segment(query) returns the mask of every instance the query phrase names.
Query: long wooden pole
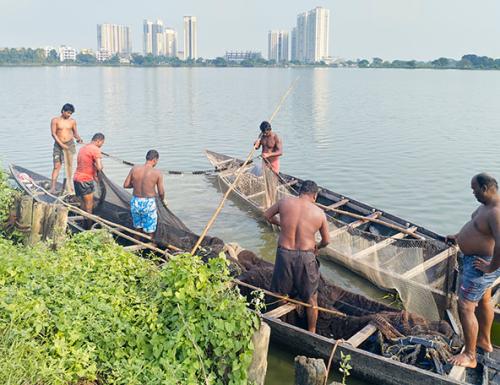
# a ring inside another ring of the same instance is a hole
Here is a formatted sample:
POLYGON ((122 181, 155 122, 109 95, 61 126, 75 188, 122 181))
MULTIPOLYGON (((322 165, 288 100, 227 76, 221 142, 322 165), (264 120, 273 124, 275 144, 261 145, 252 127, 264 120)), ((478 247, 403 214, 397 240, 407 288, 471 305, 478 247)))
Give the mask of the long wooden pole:
MULTIPOLYGON (((205 227, 194 247, 192 249, 190 254, 194 254, 200 245, 209 230, 215 221, 223 206, 227 198, 232 191, 235 187, 246 166, 252 157, 257 148, 253 145, 251 150, 248 156, 242 165, 239 169, 235 179, 226 192, 220 202, 217 208, 205 227)), ((299 78, 298 76, 287 90, 281 99, 279 103, 273 112, 269 120, 270 123, 275 117, 281 108, 284 102, 291 92, 295 86, 299 78)))
MULTIPOLYGON (((396 230, 400 232, 411 236, 417 239, 421 240, 425 240, 425 237, 416 234, 409 229, 380 220, 375 218, 371 218, 357 214, 347 211, 329 207, 316 202, 315 203, 316 205, 326 211, 330 211, 334 212, 354 218, 375 223, 380 224, 386 227, 396 230)), ((269 167, 278 177, 282 183, 287 183, 283 178, 270 167, 269 167)), ((261 158, 266 162, 270 165, 269 161, 265 158, 261 158)))

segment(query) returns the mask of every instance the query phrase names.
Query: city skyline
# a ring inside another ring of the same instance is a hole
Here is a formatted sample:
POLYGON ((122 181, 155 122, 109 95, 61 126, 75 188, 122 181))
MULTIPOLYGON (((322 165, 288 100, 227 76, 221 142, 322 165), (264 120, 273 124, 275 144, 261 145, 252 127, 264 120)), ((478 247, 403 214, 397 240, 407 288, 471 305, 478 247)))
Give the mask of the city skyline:
POLYGON ((427 60, 442 56, 456 58, 468 53, 500 58, 500 47, 495 36, 500 35, 500 24, 497 20, 500 13, 500 1, 488 0, 473 4, 464 0, 442 0, 438 2, 427 0, 382 0, 378 2, 371 0, 327 0, 315 3, 304 0, 277 0, 271 4, 259 0, 249 3, 242 0, 214 0, 209 3, 198 0, 186 0, 180 5, 168 5, 158 0, 149 0, 136 4, 120 5, 120 13, 116 12, 117 2, 113 0, 105 3, 90 0, 85 3, 72 6, 71 12, 60 15, 66 4, 59 0, 50 0, 42 3, 31 0, 25 0, 16 3, 6 0, 0 0, 2 11, 0 18, 0 47, 38 47, 68 45, 79 49, 96 48, 95 29, 96 24, 110 23, 131 26, 133 52, 142 52, 142 20, 147 19, 162 19, 169 26, 182 33, 183 15, 196 15, 200 21, 198 29, 198 56, 207 58, 221 56, 228 50, 251 50, 267 52, 267 35, 269 30, 293 30, 298 12, 318 6, 323 6, 331 11, 331 33, 330 56, 356 59, 378 57, 386 59, 406 59, 427 60), (15 27, 27 19, 31 20, 27 28, 20 29, 15 27), (94 12, 98 5, 99 13, 94 12))

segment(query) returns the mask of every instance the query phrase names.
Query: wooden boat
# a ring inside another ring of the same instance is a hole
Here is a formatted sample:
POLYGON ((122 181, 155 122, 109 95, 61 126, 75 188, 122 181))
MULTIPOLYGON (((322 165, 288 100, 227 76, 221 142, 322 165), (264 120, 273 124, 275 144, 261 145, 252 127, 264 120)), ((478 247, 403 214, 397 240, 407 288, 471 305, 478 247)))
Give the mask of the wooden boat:
MULTIPOLYGON (((432 319, 443 319, 449 314, 448 310, 456 316, 456 298, 454 294, 457 280, 456 269, 458 248, 445 244, 444 237, 425 228, 366 204, 321 187, 317 201, 326 213, 330 226, 331 244, 321 251, 322 257, 340 264, 369 280, 384 290, 397 291, 407 309, 432 319), (338 249, 339 239, 353 233, 361 238, 372 237, 376 240, 368 242, 365 248, 338 249), (405 247, 411 248, 413 242, 423 251, 406 257, 402 252, 405 247), (385 260, 380 263, 376 258, 385 252, 385 260)), ((242 171, 244 175, 252 176, 251 182, 238 183, 233 191, 235 196, 250 205, 260 215, 266 208, 264 178, 259 175, 258 167, 250 163, 242 171)), ((218 172, 216 176, 226 190, 233 182, 243 161, 226 155, 206 150, 207 157, 218 172)), ((303 180, 292 176, 279 173, 278 197, 297 195, 303 180)), ((496 309, 496 319, 500 322, 500 310, 496 309)), ((494 286, 498 288, 500 280, 494 286)))
MULTIPOLYGON (((378 326, 372 321, 366 321, 357 329, 347 332, 353 334, 340 337, 345 341, 339 341, 320 334, 310 332, 296 325, 296 312, 297 306, 291 303, 287 303, 264 313, 261 317, 271 326, 271 339, 286 347, 288 351, 309 357, 329 359, 335 346, 338 345, 334 358, 338 363, 341 359, 340 352, 351 355, 351 363, 354 375, 372 383, 388 385, 422 385, 483 384, 495 383, 493 378, 500 379, 500 356, 500 352, 498 348, 474 370, 457 367, 452 367, 450 372, 444 371, 440 374, 412 365, 397 361, 395 356, 389 358, 373 352, 373 345, 382 337, 378 335, 378 326)), ((322 281, 319 291, 319 305, 340 310, 353 319, 362 318, 372 312, 377 313, 377 317, 383 316, 385 311, 396 314, 400 311, 374 301, 368 300, 362 296, 345 291, 340 297, 335 294, 329 297, 323 294, 329 291, 321 288, 326 285, 334 286, 322 281), (324 299, 330 299, 329 303, 324 299)), ((248 262, 248 258, 242 260, 243 252, 238 257, 245 272, 239 277, 245 284, 257 280, 263 289, 268 289, 262 282, 270 282, 270 274, 272 274, 272 264, 263 260, 248 262), (252 269, 256 269, 260 273, 252 274, 252 269), (267 274, 267 278, 261 277, 267 274), (256 263, 255 267, 250 265, 256 263)), ((240 284, 241 293, 247 296, 252 289, 240 284)), ((322 319, 321 312, 318 321, 318 333, 320 333, 320 323, 322 319)), ((323 318, 323 325, 336 317, 332 315, 329 321, 323 318)), ((396 338, 388 344, 395 343, 394 347, 399 346, 396 338)), ((427 349, 425 356, 431 355, 427 349)), ((420 352, 424 355, 424 346, 420 352)), ((405 337, 400 342, 409 340, 405 337)), ((443 320, 440 324, 446 324, 443 320)))
MULTIPOLYGON (((367 342, 368 338, 377 331, 373 324, 367 324, 348 338, 348 343, 340 344, 334 359, 339 360, 340 351, 351 355, 352 359, 353 372, 359 377, 382 384, 401 384, 401 385, 418 383, 422 385, 433 384, 451 385, 466 384, 460 379, 465 377, 465 371, 458 370, 452 370, 451 375, 441 375, 410 365, 401 363, 364 350, 363 344, 367 342)), ((318 334, 312 333, 286 322, 285 317, 296 310, 295 306, 288 304, 279 307, 264 314, 263 319, 272 327, 272 338, 297 353, 302 353, 312 357, 322 357, 328 359, 337 341, 333 339, 318 334)), ((10 171, 19 185, 25 192, 31 195, 39 202, 54 203, 56 199, 45 192, 48 179, 29 170, 16 166, 12 166, 10 171)), ((360 316, 356 311, 360 311, 360 306, 356 306, 351 300, 355 299, 360 300, 362 296, 344 291, 340 301, 343 305, 334 304, 344 312, 360 316)), ((364 298, 364 311, 368 308, 379 311, 392 310, 387 306, 364 298)), ((82 231, 81 227, 74 227, 75 231, 82 231)), ((177 245, 183 247, 182 242, 177 245)))

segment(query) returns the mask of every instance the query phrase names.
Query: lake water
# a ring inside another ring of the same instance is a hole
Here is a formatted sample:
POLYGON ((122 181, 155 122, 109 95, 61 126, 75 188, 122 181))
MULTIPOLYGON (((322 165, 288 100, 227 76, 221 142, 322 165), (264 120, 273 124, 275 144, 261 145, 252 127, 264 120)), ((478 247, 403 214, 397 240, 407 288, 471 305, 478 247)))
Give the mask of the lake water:
MULTIPOLYGON (((65 102, 74 103, 80 135, 86 140, 99 131, 107 135, 103 151, 133 162, 142 162, 147 149, 156 148, 160 153, 160 167, 169 170, 194 170, 210 168, 202 150, 209 149, 245 158, 259 132, 258 125, 270 116, 290 84, 299 76, 296 87, 273 121, 273 128, 283 139, 282 171, 306 179, 312 179, 323 186, 414 222, 442 234, 457 232, 477 205, 470 189, 470 178, 478 172, 487 171, 500 177, 500 111, 497 98, 500 90, 500 71, 452 71, 377 69, 308 69, 208 68, 10 67, 0 69, 0 159, 4 165, 13 162, 46 174, 51 170, 52 141, 49 128, 50 118, 57 115, 65 102)), ((193 231, 200 232, 219 203, 221 195, 213 180, 204 176, 166 176, 166 189, 170 207, 193 231)), ((234 241, 272 260, 277 236, 246 207, 229 200, 215 223, 211 233, 229 241, 234 241)), ((379 298, 382 294, 362 280, 333 264, 323 263, 322 270, 333 281, 352 290, 379 298)), ((292 357, 278 348, 272 348, 268 385, 288 384, 292 382, 292 357)), ((122 165, 107 159, 104 170, 120 184, 129 170, 122 165)))

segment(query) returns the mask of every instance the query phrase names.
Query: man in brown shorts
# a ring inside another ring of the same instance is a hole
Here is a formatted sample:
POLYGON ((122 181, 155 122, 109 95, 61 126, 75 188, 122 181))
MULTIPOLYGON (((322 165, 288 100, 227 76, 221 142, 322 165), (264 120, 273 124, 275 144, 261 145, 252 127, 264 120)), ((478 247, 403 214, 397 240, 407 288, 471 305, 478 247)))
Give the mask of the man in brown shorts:
POLYGON ((78 133, 76 121, 71 117, 75 110, 74 105, 67 103, 62 108, 60 116, 54 117, 51 121, 51 134, 54 139, 53 156, 53 163, 54 167, 52 172, 50 193, 55 193, 57 180, 63 161, 65 160, 64 156, 65 152, 68 156, 65 163, 68 170, 66 170, 68 185, 65 187, 72 191, 71 179, 73 158, 76 151, 74 139, 79 143, 83 142, 78 133))
POLYGON ((318 193, 318 187, 315 182, 307 180, 302 183, 298 198, 294 197, 284 198, 269 208, 264 215, 268 221, 281 227, 275 264, 272 278, 271 291, 295 297, 314 306, 306 310, 309 331, 315 332, 318 315, 317 304, 317 292, 320 279, 319 264, 316 258, 317 250, 328 245, 330 240, 328 223, 324 212, 314 204, 318 193), (321 237, 321 242, 317 245, 314 237, 319 230, 321 237))

